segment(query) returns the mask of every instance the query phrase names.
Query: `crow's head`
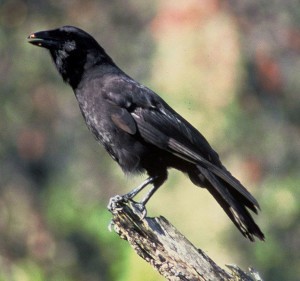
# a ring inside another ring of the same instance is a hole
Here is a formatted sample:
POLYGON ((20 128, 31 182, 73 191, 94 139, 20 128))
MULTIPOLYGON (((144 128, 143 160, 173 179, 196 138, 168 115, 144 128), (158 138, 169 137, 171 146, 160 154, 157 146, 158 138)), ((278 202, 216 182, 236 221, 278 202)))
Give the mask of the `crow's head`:
POLYGON ((80 29, 72 26, 64 26, 60 28, 33 33, 28 37, 29 43, 48 49, 58 70, 65 81, 69 83, 74 88, 76 88, 81 79, 84 72, 96 65, 104 63, 112 63, 111 58, 106 54, 104 50, 91 35, 80 29))

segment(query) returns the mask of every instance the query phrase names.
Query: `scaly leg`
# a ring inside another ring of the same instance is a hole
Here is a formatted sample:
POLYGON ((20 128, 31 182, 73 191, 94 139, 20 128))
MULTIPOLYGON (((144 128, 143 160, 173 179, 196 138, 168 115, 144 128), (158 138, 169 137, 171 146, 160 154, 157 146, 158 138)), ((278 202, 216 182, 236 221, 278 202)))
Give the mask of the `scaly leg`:
POLYGON ((151 176, 147 179, 140 185, 128 193, 124 195, 120 196, 121 195, 117 195, 111 198, 109 204, 108 203, 108 208, 111 212, 117 208, 117 204, 122 201, 129 202, 132 208, 137 215, 142 219, 146 216, 146 210, 145 206, 146 204, 155 192, 162 184, 165 180, 167 176, 166 174, 162 174, 164 175, 151 176), (149 184, 153 184, 153 186, 150 190, 142 200, 141 202, 134 202, 132 199, 140 192, 149 184))
POLYGON ((150 177, 146 179, 143 183, 128 193, 120 197, 124 198, 123 199, 127 201, 132 199, 133 198, 140 192, 148 185, 154 182, 158 177, 159 176, 154 176, 156 177, 150 177))

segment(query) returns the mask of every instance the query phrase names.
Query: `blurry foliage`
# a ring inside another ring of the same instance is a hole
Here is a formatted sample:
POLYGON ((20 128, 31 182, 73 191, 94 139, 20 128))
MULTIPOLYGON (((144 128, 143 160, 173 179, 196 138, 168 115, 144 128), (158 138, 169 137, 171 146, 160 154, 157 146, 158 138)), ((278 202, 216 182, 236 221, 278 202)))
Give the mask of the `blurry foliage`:
POLYGON ((229 263, 255 267, 266 280, 298 280, 300 275, 300 212, 299 195, 300 141, 299 135, 300 115, 300 81, 299 77, 300 29, 299 5, 297 1, 250 1, 220 0, 204 1, 195 0, 150 2, 146 1, 80 1, 33 1, 12 0, 0 2, 0 100, 0 280, 123 280, 163 280, 122 241, 106 229, 111 218, 106 208, 109 196, 128 191, 142 179, 126 180, 116 165, 96 143, 86 128, 70 88, 64 85, 56 72, 46 51, 32 47, 26 41, 26 36, 32 32, 68 24, 80 27, 91 33, 126 72, 156 90, 180 113, 204 134, 220 154, 226 165, 257 197, 263 210, 257 218, 267 238, 265 243, 250 244, 237 232, 222 211, 207 193, 195 187, 179 173, 171 172, 169 181, 149 203, 149 215, 165 215, 189 238, 220 264, 229 263))

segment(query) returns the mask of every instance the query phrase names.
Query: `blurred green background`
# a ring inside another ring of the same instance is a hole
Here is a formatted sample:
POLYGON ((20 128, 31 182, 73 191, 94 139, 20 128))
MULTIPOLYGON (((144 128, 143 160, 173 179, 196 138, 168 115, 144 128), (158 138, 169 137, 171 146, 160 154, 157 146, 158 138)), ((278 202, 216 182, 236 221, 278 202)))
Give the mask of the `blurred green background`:
POLYGON ((163 280, 149 265, 134 254, 131 248, 114 233, 107 231, 111 216, 105 208, 111 196, 125 193, 142 181, 145 177, 131 178, 125 177, 87 130, 71 89, 63 83, 45 50, 36 48, 27 43, 26 37, 32 32, 53 28, 68 24, 78 26, 94 36, 126 73, 154 90, 203 133, 218 152, 225 165, 241 180, 260 202, 262 211, 256 219, 266 235, 266 242, 251 243, 244 239, 207 192, 192 185, 187 178, 175 171, 170 171, 169 182, 162 187, 148 204, 148 216, 162 215, 167 218, 198 247, 202 249, 219 264, 237 264, 245 268, 251 266, 257 269, 265 280, 299 280, 300 272, 300 137, 300 21, 298 1, 286 0, 255 1, 219 0, 152 1, 78 0, 63 1, 5 0, 0 2, 0 198, 0 280, 24 281, 57 280, 114 280, 118 281, 163 280))

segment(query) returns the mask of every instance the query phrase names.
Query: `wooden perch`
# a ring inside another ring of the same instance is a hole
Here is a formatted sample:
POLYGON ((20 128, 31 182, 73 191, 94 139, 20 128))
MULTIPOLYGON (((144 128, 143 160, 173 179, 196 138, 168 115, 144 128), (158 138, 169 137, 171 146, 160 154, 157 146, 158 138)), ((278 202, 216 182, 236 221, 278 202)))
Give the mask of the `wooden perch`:
POLYGON ((229 273, 221 268, 201 250, 197 248, 189 241, 172 225, 163 217, 153 218, 146 217, 142 219, 137 204, 133 202, 127 202, 120 200, 119 196, 112 198, 108 207, 110 211, 113 215, 112 224, 114 231, 123 239, 128 241, 137 254, 150 264, 163 276, 168 280, 177 281, 185 280, 194 281, 222 280, 239 281, 262 281, 256 272, 251 272, 254 277, 251 277, 236 266, 227 266, 231 272, 229 273))

